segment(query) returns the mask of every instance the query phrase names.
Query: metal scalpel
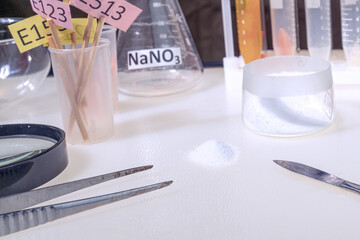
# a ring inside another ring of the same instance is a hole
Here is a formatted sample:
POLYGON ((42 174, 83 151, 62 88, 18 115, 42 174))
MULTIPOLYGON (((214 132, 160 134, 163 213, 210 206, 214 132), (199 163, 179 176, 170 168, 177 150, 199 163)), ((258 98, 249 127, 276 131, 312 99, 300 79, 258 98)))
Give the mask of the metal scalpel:
POLYGON ((360 185, 343 179, 338 177, 334 175, 307 165, 301 163, 289 161, 279 160, 274 160, 275 163, 286 169, 299 174, 315 179, 319 181, 327 183, 332 185, 350 190, 360 194, 360 185))

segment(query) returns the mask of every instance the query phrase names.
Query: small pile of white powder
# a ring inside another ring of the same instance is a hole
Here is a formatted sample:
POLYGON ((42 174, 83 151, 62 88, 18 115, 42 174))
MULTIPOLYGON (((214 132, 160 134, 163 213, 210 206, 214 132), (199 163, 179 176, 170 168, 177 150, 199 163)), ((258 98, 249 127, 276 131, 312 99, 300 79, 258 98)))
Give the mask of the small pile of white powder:
POLYGON ((207 165, 216 165, 218 166, 227 165, 235 161, 238 156, 237 152, 235 148, 225 143, 215 139, 212 139, 205 142, 190 152, 189 157, 192 161, 207 165))

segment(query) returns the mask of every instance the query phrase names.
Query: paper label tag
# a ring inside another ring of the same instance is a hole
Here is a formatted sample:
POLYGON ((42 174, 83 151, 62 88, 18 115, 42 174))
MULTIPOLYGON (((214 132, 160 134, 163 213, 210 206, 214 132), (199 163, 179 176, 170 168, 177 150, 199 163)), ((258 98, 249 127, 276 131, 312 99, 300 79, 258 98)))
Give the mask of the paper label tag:
POLYGON ((324 113, 328 118, 330 121, 333 117, 334 108, 333 93, 332 89, 330 89, 326 91, 325 95, 322 109, 324 113))
MULTIPOLYGON (((85 18, 73 18, 72 21, 73 28, 75 32, 76 36, 76 42, 77 44, 81 44, 83 40, 84 33, 87 19, 85 18)), ((97 25, 97 21, 94 18, 91 30, 89 42, 93 42, 93 40, 95 33, 97 25)), ((71 44, 72 43, 70 34, 67 35, 60 38, 63 45, 71 44)))
POLYGON ((182 59, 181 52, 180 48, 158 48, 154 49, 146 49, 142 50, 130 51, 127 54, 128 70, 140 69, 147 68, 165 66, 178 65, 182 64, 182 59))
POLYGON ((270 0, 270 5, 272 9, 283 9, 283 0, 270 0))
POLYGON ((306 8, 320 8, 321 4, 320 5, 320 0, 304 0, 306 1, 305 4, 306 8))
MULTIPOLYGON (((38 15, 34 16, 15 23, 8 26, 11 33, 17 45, 20 52, 24 52, 48 42, 48 37, 52 35, 48 24, 46 20, 42 17, 38 15)), ((59 37, 69 34, 72 30, 64 28, 58 27, 57 26, 59 37)))
POLYGON ((135 20, 142 11, 142 10, 135 6, 123 0, 71 0, 70 4, 91 15, 97 18, 105 17, 105 22, 125 32, 135 20))
POLYGON ((45 18, 49 18, 53 19, 54 23, 59 26, 70 29, 73 29, 71 18, 71 13, 69 4, 60 1, 42 0, 30 0, 31 5, 34 12, 45 18))
POLYGON ((123 0, 121 0, 120 2, 119 0, 118 8, 116 9, 114 8, 111 14, 111 17, 108 18, 106 22, 111 25, 125 32, 127 31, 127 30, 140 14, 142 11, 141 9, 123 0))

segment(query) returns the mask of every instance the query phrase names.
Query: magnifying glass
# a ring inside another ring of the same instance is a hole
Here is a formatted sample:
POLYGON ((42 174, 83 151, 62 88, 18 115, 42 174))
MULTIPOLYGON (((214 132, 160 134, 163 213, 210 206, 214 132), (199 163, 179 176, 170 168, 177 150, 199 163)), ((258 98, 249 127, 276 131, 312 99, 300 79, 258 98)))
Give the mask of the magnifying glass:
POLYGON ((0 196, 28 191, 41 185, 51 180, 63 171, 66 167, 68 163, 65 138, 65 132, 58 128, 52 126, 35 124, 13 124, 9 125, 0 125, 0 196))

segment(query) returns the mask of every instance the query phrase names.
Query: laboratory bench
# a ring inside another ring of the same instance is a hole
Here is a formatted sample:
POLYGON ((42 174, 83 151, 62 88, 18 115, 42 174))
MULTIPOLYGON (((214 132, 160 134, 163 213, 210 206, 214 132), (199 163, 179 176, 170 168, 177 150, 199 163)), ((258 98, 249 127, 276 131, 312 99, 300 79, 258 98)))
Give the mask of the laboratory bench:
MULTIPOLYGON (((360 195, 287 171, 274 163, 274 159, 297 161, 323 170, 360 184, 360 72, 355 68, 348 71, 345 63, 337 62, 333 68, 335 99, 335 121, 330 127, 318 133, 300 137, 285 137, 281 138, 262 136, 247 130, 242 121, 241 98, 241 69, 224 77, 224 68, 206 68, 198 85, 188 91, 163 97, 135 97, 119 94, 119 110, 114 114, 115 132, 111 140, 91 145, 67 145, 69 164, 63 172, 44 186, 48 186, 138 166, 152 164, 152 169, 94 186, 47 202, 41 205, 68 201, 121 191, 163 181, 174 180, 173 184, 166 188, 67 217, 4 237, 4 239, 129 239, 167 239, 236 239, 249 240, 272 239, 360 239, 360 195)), ((0 124, 21 123, 35 123, 52 125, 63 128, 55 83, 53 77, 48 77, 38 91, 24 101, 0 113, 0 124)))

